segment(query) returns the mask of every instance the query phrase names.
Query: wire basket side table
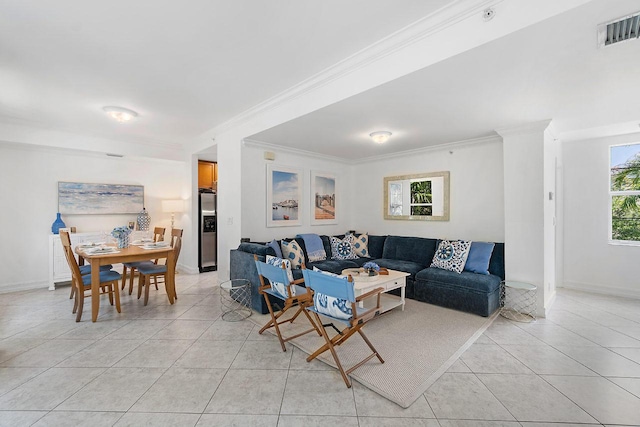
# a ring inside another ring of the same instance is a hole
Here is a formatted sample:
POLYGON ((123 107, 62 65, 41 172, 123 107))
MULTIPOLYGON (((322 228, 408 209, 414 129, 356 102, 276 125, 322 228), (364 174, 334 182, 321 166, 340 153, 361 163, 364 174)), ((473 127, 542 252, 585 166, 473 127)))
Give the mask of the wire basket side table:
POLYGON ((220 284, 220 299, 222 311, 222 320, 234 322, 243 320, 252 315, 251 307, 251 285, 248 279, 231 279, 220 284))
POLYGON ((508 319, 520 322, 527 323, 532 322, 536 320, 537 288, 536 286, 528 283, 512 281, 505 281, 501 282, 501 287, 500 304, 501 308, 500 315, 508 319))

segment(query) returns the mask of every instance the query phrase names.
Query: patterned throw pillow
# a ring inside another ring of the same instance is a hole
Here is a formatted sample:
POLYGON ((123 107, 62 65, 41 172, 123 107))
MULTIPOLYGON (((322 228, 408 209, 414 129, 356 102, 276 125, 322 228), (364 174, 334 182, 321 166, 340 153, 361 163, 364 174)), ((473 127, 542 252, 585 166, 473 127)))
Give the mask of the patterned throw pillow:
POLYGON ((304 261, 304 255, 302 249, 296 241, 287 242, 282 239, 281 244, 282 253, 284 259, 288 259, 291 263, 291 268, 300 268, 304 261))
POLYGON ((463 270, 468 256, 471 244, 471 241, 453 240, 442 240, 439 245, 434 256, 431 266, 450 271, 461 273, 463 270))
MULTIPOLYGON (((314 302, 314 307, 318 313, 341 319, 351 319, 353 316, 352 310, 350 302, 344 299, 332 297, 318 292, 314 292, 313 300, 314 302)), ((313 270, 327 275, 345 279, 345 276, 341 276, 336 274, 318 269, 314 266, 313 270)))
POLYGON ((355 236, 352 244, 354 253, 360 257, 369 257, 368 246, 368 234, 362 234, 359 236, 355 236))
POLYGON ((337 260, 341 260, 356 259, 359 257, 355 253, 353 249, 353 245, 354 235, 346 235, 342 240, 332 236, 330 238, 332 254, 332 259, 337 260))
MULTIPOLYGON (((286 260, 268 255, 266 257, 266 264, 268 264, 282 269, 282 264, 284 263, 289 281, 293 281, 293 276, 291 270, 291 264, 289 260, 286 260)), ((282 283, 274 282, 270 282, 272 290, 284 298, 288 298, 289 297, 286 285, 282 283)), ((295 296, 295 286, 291 286, 292 296, 295 296)))

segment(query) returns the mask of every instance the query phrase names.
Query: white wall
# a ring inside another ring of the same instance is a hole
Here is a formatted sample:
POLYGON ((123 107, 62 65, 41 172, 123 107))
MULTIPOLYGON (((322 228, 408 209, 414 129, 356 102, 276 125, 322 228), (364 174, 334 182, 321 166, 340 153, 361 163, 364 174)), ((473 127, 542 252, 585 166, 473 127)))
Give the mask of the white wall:
MULTIPOLYGON (((254 241, 266 241, 288 237, 294 237, 297 233, 341 234, 350 229, 351 223, 349 204, 352 197, 349 169, 349 164, 270 147, 265 148, 251 143, 246 143, 242 148, 242 237, 247 237, 254 241), (266 227, 266 215, 272 211, 267 212, 266 199, 266 164, 293 167, 301 169, 303 178, 302 186, 303 194, 299 209, 301 221, 301 226, 273 227, 266 227), (334 173, 337 177, 337 187, 336 206, 338 223, 333 225, 310 225, 311 205, 310 174, 312 170, 317 171, 334 173), (264 160, 263 155, 264 151, 271 151, 275 153, 276 157, 274 161, 264 160)), ((238 241, 234 245, 230 243, 231 248, 237 247, 238 241)))
POLYGON ((488 141, 466 145, 452 145, 447 148, 419 152, 358 164, 354 168, 353 188, 351 195, 353 214, 351 228, 373 234, 388 234, 437 238, 463 239, 500 242, 504 242, 504 197, 503 174, 503 153, 502 140, 497 137, 488 141), (450 170, 450 221, 426 221, 384 220, 383 215, 383 177, 389 176, 450 170))
MULTIPOLYGON (((153 226, 170 227, 170 214, 161 212, 161 200, 184 197, 185 170, 184 162, 163 160, 115 158, 95 154, 83 154, 26 145, 0 143, 0 168, 2 180, 0 187, 0 222, 3 226, 2 244, 0 248, 0 291, 24 289, 47 286, 48 272, 48 236, 57 211, 57 181, 134 184, 145 186, 145 205, 150 214, 153 226)), ((110 230, 115 226, 124 225, 136 219, 136 215, 76 215, 62 217, 67 226, 75 226, 78 232, 110 230)), ((189 212, 176 216, 176 228, 189 223, 189 212)))
POLYGON ((640 297, 640 247, 614 245, 608 244, 609 232, 609 146, 614 145, 640 142, 640 133, 621 136, 569 142, 562 142, 564 177, 564 277, 563 286, 589 291, 625 296, 640 297))

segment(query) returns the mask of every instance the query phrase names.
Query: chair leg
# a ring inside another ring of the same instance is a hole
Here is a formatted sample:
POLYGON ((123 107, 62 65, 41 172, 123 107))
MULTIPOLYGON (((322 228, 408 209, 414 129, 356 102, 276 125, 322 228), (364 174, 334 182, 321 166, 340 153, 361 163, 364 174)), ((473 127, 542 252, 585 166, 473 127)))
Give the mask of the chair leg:
POLYGON ((122 313, 121 312, 120 298, 119 285, 117 281, 114 281, 113 284, 113 288, 115 295, 115 301, 116 309, 118 313, 122 313))
MULTIPOLYGON (((351 382, 345 372, 335 351, 334 346, 332 341, 329 337, 326 331, 322 327, 322 334, 338 368, 345 383, 347 388, 351 388, 351 382)), ((314 314, 318 324, 322 324, 321 320, 316 312, 314 314)))
MULTIPOLYGON (((276 330, 277 336, 280 342, 283 352, 286 352, 286 347, 281 334, 279 326, 277 321, 277 317, 274 314, 272 306, 267 294, 264 294, 265 299, 272 319, 271 321, 276 330)), ((263 329, 264 331, 264 326, 263 329)))
POLYGON ((358 329, 358 332, 361 336, 365 342, 377 357, 381 363, 384 363, 384 361, 380 355, 372 344, 361 329, 358 329))
MULTIPOLYGON (((108 294, 110 305, 114 305, 113 291, 111 285, 107 285, 109 286, 109 290, 108 294)), ((106 292, 106 286, 101 286, 103 294, 104 293, 106 292)))
POLYGON ((79 290, 76 290, 77 307, 76 322, 80 322, 82 315, 83 311, 84 295, 84 291, 80 292, 79 290))
POLYGON ((149 276, 149 280, 145 281, 145 289, 144 306, 148 305, 149 291, 151 281, 149 276))
POLYGON ((305 315, 314 328, 320 337, 321 336, 322 336, 320 329, 323 326, 318 327, 318 324, 313 320, 312 319, 307 310, 303 306, 303 311, 305 315))
POLYGON ((127 266, 125 265, 123 265, 122 282, 121 289, 123 290, 125 289, 126 281, 127 266))
POLYGON ((158 285, 157 276, 154 276, 154 282, 156 290, 159 290, 158 285))
POLYGON ((135 269, 136 271, 135 267, 132 267, 130 271, 129 288, 129 295, 131 295, 133 290, 134 275, 135 269))
POLYGON ((138 298, 139 300, 142 294, 142 288, 144 285, 145 280, 145 276, 141 274, 139 274, 137 299, 138 298))
MULTIPOLYGON (((73 307, 72 314, 76 314, 78 307, 78 300, 77 293, 78 292, 74 293, 74 303, 73 307)), ((75 289, 75 285, 72 281, 72 288, 75 289)))
POLYGON ((70 292, 70 296, 69 299, 72 299, 75 295, 75 287, 73 283, 72 283, 70 292))

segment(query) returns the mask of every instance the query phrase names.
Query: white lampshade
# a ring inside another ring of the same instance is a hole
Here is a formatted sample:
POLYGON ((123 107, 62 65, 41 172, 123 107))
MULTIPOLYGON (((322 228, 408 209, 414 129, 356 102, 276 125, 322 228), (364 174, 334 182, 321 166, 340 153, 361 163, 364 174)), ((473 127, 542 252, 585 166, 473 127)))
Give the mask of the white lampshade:
POLYGON ((182 200, 163 200, 162 203, 162 211, 165 212, 172 213, 176 213, 183 212, 184 208, 184 201, 182 200))

